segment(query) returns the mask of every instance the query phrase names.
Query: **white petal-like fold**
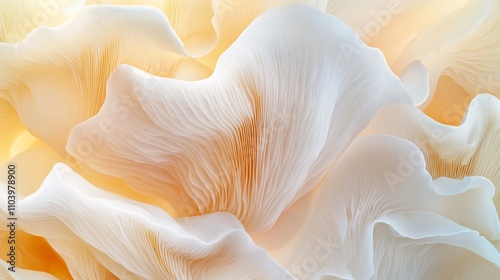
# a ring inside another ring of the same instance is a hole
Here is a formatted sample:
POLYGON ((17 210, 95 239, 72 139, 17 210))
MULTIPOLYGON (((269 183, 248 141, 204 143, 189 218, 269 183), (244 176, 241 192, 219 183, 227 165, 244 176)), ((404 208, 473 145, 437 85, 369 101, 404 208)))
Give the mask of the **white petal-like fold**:
MULTIPOLYGON (((337 162, 326 179, 322 191, 310 200, 294 209, 305 209, 305 222, 298 225, 291 220, 278 222, 268 234, 272 236, 285 231, 294 232, 287 245, 269 250, 270 254, 281 263, 298 279, 322 279, 327 276, 349 279, 453 279, 465 274, 481 276, 481 270, 487 271, 484 279, 494 279, 500 277, 500 254, 491 242, 500 238, 500 223, 493 201, 494 187, 490 181, 482 177, 467 177, 462 180, 443 178, 434 181, 425 168, 424 157, 418 148, 410 142, 390 136, 367 136, 356 140, 337 162)), ((265 244, 266 232, 257 237, 257 244, 265 244)))
POLYGON ((397 67, 402 67, 412 61, 421 60, 429 68, 431 92, 433 92, 440 75, 449 75, 460 85, 472 95, 476 95, 480 93, 500 94, 500 27, 500 1, 482 0, 480 1, 469 1, 459 10, 420 31, 408 44, 395 63, 397 67))
POLYGON ((369 12, 372 18, 361 30, 362 36, 368 34, 370 45, 381 48, 395 72, 399 73, 412 61, 421 60, 430 71, 430 88, 432 97, 440 76, 445 75, 450 76, 471 95, 475 95, 485 92, 497 95, 500 91, 500 77, 499 72, 500 66, 499 53, 500 45, 499 34, 500 20, 498 16, 500 5, 497 1, 485 0, 478 1, 463 0, 459 1, 420 1, 415 3, 408 1, 388 1, 387 5, 369 12), (399 4, 400 8, 398 13, 390 13, 389 7, 392 3, 399 4), (373 25, 378 32, 371 35, 373 25))
MULTIPOLYGON (((71 155, 102 173, 122 178, 143 192, 170 200, 181 216, 226 211, 238 217, 249 231, 260 230, 270 227, 285 208, 320 182, 336 158, 367 124, 378 109, 387 104, 400 103, 417 104, 425 99, 426 89, 418 90, 412 78, 407 77, 408 83, 403 83, 389 70, 380 51, 364 46, 354 32, 338 19, 313 9, 301 6, 288 6, 269 11, 254 21, 220 59, 213 75, 205 80, 190 82, 159 78, 128 66, 121 66, 111 75, 107 88, 107 98, 99 114, 74 128, 68 141, 67 150, 71 155)), ((408 70, 407 76, 420 77, 425 85, 425 68, 415 65, 408 70)))
POLYGON ((0 100, 6 100, 17 112, 21 121, 34 136, 42 140, 58 153, 63 154, 69 132, 75 125, 84 121, 98 112, 104 100, 106 83, 111 72, 120 64, 128 64, 160 76, 175 76, 176 66, 190 61, 186 54, 182 43, 170 26, 163 13, 156 9, 149 7, 99 6, 83 7, 77 15, 63 25, 54 28, 40 27, 31 32, 27 38, 17 45, 0 43, 0 60, 2 64, 0 71, 0 100))
MULTIPOLYGON (((378 112, 364 133, 389 134, 401 138, 410 140, 420 148, 425 156, 427 169, 433 178, 448 177, 460 179, 466 176, 483 176, 491 180, 498 190, 500 186, 500 100, 492 95, 482 94, 475 97, 470 104, 460 126, 450 126, 441 124, 433 120, 414 107, 402 105, 392 105, 382 109, 378 112)), ((460 118, 460 114, 450 111, 445 111, 445 117, 449 119, 460 118)), ((500 211, 500 191, 496 191, 494 201, 500 211)))
POLYGON ((18 215, 22 218, 19 224, 27 232, 45 237, 67 262, 69 268, 76 279, 107 279, 113 275, 121 279, 271 279, 285 279, 289 276, 283 268, 270 259, 265 251, 255 246, 239 221, 229 213, 218 213, 190 218, 174 219, 161 209, 117 196, 94 187, 64 164, 57 164, 46 179, 38 191, 19 202, 18 215))
POLYGON ((499 58, 500 42, 500 19, 498 15, 500 11, 500 2, 488 0, 447 0, 437 1, 429 0, 415 1, 385 0, 367 1, 361 5, 355 1, 333 0, 328 3, 327 13, 340 17, 360 35, 364 42, 371 46, 381 49, 394 72, 399 75, 408 65, 417 60, 421 60, 429 71, 431 97, 423 106, 427 106, 431 100, 440 77, 444 75, 450 76, 471 95, 475 95, 486 92, 498 96, 500 92, 500 62, 499 58))

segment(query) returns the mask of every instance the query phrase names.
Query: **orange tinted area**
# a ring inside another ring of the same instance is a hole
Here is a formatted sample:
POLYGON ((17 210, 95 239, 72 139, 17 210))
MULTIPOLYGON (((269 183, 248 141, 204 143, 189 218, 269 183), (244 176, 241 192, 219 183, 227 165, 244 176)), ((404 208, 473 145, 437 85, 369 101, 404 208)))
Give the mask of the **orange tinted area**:
MULTIPOLYGON (((67 279, 72 279, 72 278, 65 263, 59 255, 55 252, 44 238, 32 235, 18 229, 16 232, 16 267, 26 269, 46 272, 62 280, 67 279)), ((0 242, 0 252, 9 252, 8 248, 10 245, 6 242, 0 242)), ((2 230, 0 233, 0 240, 8 240, 9 231, 2 230)), ((1 257, 3 261, 7 261, 7 255, 3 253, 1 257)))
POLYGON ((435 94, 431 102, 424 111, 424 113, 440 123, 456 126, 460 124, 467 109, 473 97, 472 95, 467 92, 450 77, 444 75, 439 78, 435 94))

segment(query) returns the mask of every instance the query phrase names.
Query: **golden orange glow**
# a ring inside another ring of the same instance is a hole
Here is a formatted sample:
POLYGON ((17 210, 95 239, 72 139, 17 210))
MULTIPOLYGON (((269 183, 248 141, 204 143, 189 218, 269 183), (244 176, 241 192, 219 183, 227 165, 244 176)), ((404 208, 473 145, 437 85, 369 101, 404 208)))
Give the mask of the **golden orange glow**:
POLYGON ((434 97, 430 103, 424 111, 429 116, 441 123, 458 126, 461 122, 473 97, 467 92, 451 78, 448 76, 441 76, 439 79, 434 97))

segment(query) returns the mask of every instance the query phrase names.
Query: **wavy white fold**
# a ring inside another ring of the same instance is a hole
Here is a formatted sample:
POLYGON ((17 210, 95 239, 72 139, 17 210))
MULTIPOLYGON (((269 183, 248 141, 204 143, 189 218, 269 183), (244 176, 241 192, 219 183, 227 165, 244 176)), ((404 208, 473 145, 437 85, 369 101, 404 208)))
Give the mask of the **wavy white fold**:
POLYGON ((426 0, 419 1, 397 0, 386 0, 364 1, 362 5, 355 1, 333 0, 328 1, 327 13, 340 17, 359 34, 368 45, 380 48, 386 57, 389 64, 397 75, 413 61, 420 60, 429 71, 430 79, 430 97, 424 106, 431 102, 434 93, 439 79, 442 75, 450 76, 471 95, 476 95, 480 93, 500 94, 500 52, 500 16, 500 2, 490 0, 444 0, 440 1, 426 0))
MULTIPOLYGON (((466 176, 483 176, 491 180, 497 189, 500 187, 500 100, 492 95, 482 94, 475 97, 470 104, 460 126, 450 126, 441 124, 433 120, 416 108, 403 105, 392 105, 380 110, 363 133, 368 134, 389 134, 400 138, 407 139, 416 144, 422 151, 425 157, 428 171, 433 178, 446 177, 461 179, 466 176)), ((500 210, 500 198, 498 190, 493 197, 498 210, 500 210)), ((443 112, 449 118, 459 118, 461 115, 451 112, 443 112)))
POLYGON ((84 121, 98 112, 104 100, 106 83, 111 72, 120 64, 128 64, 160 76, 175 77, 178 67, 182 69, 188 67, 197 71, 190 78, 206 77, 210 72, 207 68, 189 58, 182 43, 171 27, 165 15, 158 10, 150 7, 101 6, 83 7, 73 18, 58 27, 37 27, 19 45, 0 43, 0 60, 2 64, 0 71, 0 102, 10 104, 17 112, 21 121, 34 136, 45 142, 61 155, 65 154, 64 148, 70 131, 75 125, 84 121))
POLYGON ((500 37, 500 2, 488 0, 474 1, 469 0, 459 10, 424 28, 411 40, 402 52, 395 63, 398 67, 402 67, 412 61, 421 60, 430 71, 430 85, 432 94, 440 75, 449 75, 470 94, 475 95, 482 93, 489 93, 499 97, 500 91, 500 37))
POLYGON ((256 242, 267 249, 266 239, 282 236, 288 239, 285 245, 269 250, 271 256, 281 263, 298 279, 323 279, 329 275, 343 279, 454 279, 463 275, 476 276, 482 279, 497 279, 500 275, 500 254, 491 242, 500 238, 500 222, 493 202, 494 186, 490 181, 482 177, 469 177, 459 180, 444 177, 433 181, 430 175, 425 169, 424 157, 418 148, 410 142, 390 136, 367 136, 356 140, 334 166, 326 179, 322 191, 312 199, 298 207, 291 207, 295 212, 290 214, 285 211, 284 216, 296 216, 304 222, 298 223, 292 219, 277 222, 276 227, 256 237, 256 242))
POLYGON ((418 64, 413 64, 404 75, 404 84, 388 68, 381 53, 362 44, 354 32, 336 18, 304 6, 288 6, 267 12, 252 23, 238 39, 220 58, 214 74, 205 80, 190 82, 159 78, 128 66, 121 66, 111 75, 107 88, 107 98, 99 114, 74 128, 68 141, 67 150, 73 156, 102 173, 122 178, 143 192, 169 200, 181 216, 226 211, 238 217, 249 231, 260 230, 270 227, 288 205, 318 184, 336 158, 364 127, 379 108, 390 103, 419 104, 426 96, 426 71, 418 64))
POLYGON ((204 216, 179 219, 173 219, 164 211, 156 207, 136 202, 101 190, 91 185, 64 164, 57 164, 46 179, 38 191, 20 201, 18 215, 23 218, 20 224, 27 232, 45 237, 58 253, 65 259, 73 276, 78 279, 108 279, 114 277, 130 279, 259 279, 285 279, 289 276, 283 268, 270 259, 265 251, 255 246, 238 220, 228 213, 216 213, 204 216))

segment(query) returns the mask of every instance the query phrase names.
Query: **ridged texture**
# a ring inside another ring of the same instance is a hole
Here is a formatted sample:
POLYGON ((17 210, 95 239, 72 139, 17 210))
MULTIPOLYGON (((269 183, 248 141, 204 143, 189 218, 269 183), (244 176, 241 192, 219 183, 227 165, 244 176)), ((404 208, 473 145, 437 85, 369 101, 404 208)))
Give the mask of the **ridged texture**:
MULTIPOLYGON (((264 238, 274 257, 300 279, 456 279, 499 279, 499 255, 490 241, 500 249, 498 215, 491 201, 500 201, 491 182, 477 175, 487 176, 498 187, 500 178, 498 100, 490 96, 477 96, 462 127, 456 128, 435 124, 412 106, 389 107, 380 112, 372 125, 385 118, 379 130, 414 141, 423 150, 430 175, 424 170, 422 154, 407 142, 384 136, 359 139, 325 180, 328 171, 378 109, 390 103, 422 104, 429 86, 423 66, 413 60, 421 59, 430 72, 431 92, 441 75, 449 75, 472 95, 484 91, 499 94, 497 54, 500 4, 491 0, 398 2, 403 8, 385 24, 374 13, 385 12, 394 1, 373 1, 362 7, 354 1, 247 1, 231 0, 197 1, 95 0, 86 3, 143 4, 159 8, 96 6, 84 8, 74 19, 57 28, 40 27, 19 43, 33 27, 30 18, 41 12, 54 13, 47 25, 56 26, 67 20, 58 1, 0 1, 0 11, 11 10, 0 19, 0 41, 19 45, 0 43, 0 124, 8 133, 2 133, 0 164, 8 158, 19 164, 19 197, 33 193, 55 161, 61 161, 70 129, 96 114, 102 106, 110 73, 116 68, 108 84, 109 95, 100 114, 76 128, 67 147, 81 161, 107 174, 123 178, 135 188, 155 198, 129 191, 120 180, 76 170, 101 188, 110 189, 143 202, 160 205, 172 214, 172 207, 161 199, 171 201, 178 215, 208 215, 175 220, 157 208, 98 191, 63 165, 57 165, 40 190, 22 202, 28 218, 25 225, 30 233, 47 237, 53 249, 63 257, 75 279, 242 279, 246 278, 281 279, 290 276, 249 239, 244 230, 252 231, 259 244, 264 238), (303 7, 289 7, 257 17, 269 8, 293 2, 309 5, 342 17, 370 45, 380 47, 400 79, 390 72, 380 52, 367 48, 351 30, 337 19, 303 7), (366 38, 366 24, 374 22, 383 28, 366 38), (209 76, 214 68, 216 72, 208 79, 190 83, 155 76, 195 81, 209 76), (29 134, 49 143, 49 149, 29 134), (218 243, 205 242, 216 235, 218 243), (291 239, 289 248, 278 248, 291 239), (240 33, 256 18, 239 40, 240 33), (218 57, 234 42, 226 54, 218 57)), ((42 238, 18 230, 20 264, 31 269, 44 270, 62 279, 69 277, 62 261, 42 238)), ((18 276, 30 279, 51 276, 23 270, 18 276)))
MULTIPOLYGON (((356 1, 336 0, 328 1, 327 13, 340 17, 344 21, 360 35, 364 42, 371 46, 380 48, 384 54, 391 68, 397 74, 401 73, 405 67, 414 61, 419 60, 426 66, 430 74, 430 95, 424 107, 428 105, 432 100, 439 78, 446 75, 451 77, 472 96, 482 93, 489 93, 499 97, 500 91, 500 19, 498 15, 500 11, 500 2, 490 0, 445 0, 441 1, 425 0, 418 1, 398 0, 363 1, 363 5, 356 1)), ((452 92, 444 92, 445 97, 452 92)))
POLYGON ((172 28, 183 43, 188 53, 193 56, 201 56, 211 51, 217 40, 214 28, 211 22, 214 15, 211 4, 212 1, 208 0, 184 1, 186 0, 87 0, 84 5, 104 4, 107 5, 144 5, 154 7, 162 11, 168 19, 172 28))
POLYGON ((381 53, 362 44, 351 30, 339 20, 312 9, 300 6, 290 6, 267 12, 252 23, 231 47, 222 55, 212 77, 196 82, 188 82, 159 78, 128 66, 119 66, 110 78, 107 89, 107 98, 99 114, 74 128, 68 141, 67 150, 74 157, 102 173, 122 178, 140 191, 169 200, 181 216, 227 211, 238 217, 249 231, 268 229, 288 205, 314 187, 321 180, 336 158, 368 122, 378 109, 389 103, 418 103, 425 99, 426 89, 415 82, 426 85, 425 70, 415 63, 404 76, 404 85, 388 68, 381 53), (109 130, 100 129, 104 123, 109 130), (355 53, 344 51, 351 48, 355 53))
MULTIPOLYGON (((14 106, 30 132, 47 143, 60 154, 64 153, 64 145, 71 127, 93 116, 101 106, 105 95, 105 84, 110 73, 118 64, 126 63, 156 75, 192 80, 206 77, 210 74, 220 55, 258 15, 271 8, 292 3, 304 4, 337 16, 344 20, 363 38, 370 34, 366 40, 371 45, 381 48, 393 69, 399 74, 412 62, 421 59, 430 70, 431 94, 441 74, 450 75, 471 94, 483 92, 495 94, 500 91, 498 69, 500 64, 493 53, 498 45, 498 13, 500 4, 487 0, 476 2, 464 0, 451 5, 447 2, 423 1, 416 3, 392 1, 376 1, 360 9, 358 3, 343 1, 242 1, 238 0, 196 1, 98 0, 86 2, 92 4, 148 5, 160 9, 154 12, 146 7, 133 6, 128 10, 118 6, 112 6, 84 8, 72 23, 51 31, 46 28, 36 29, 20 46, 0 45, 0 58, 7 66, 4 71, 0 71, 0 99, 5 99, 14 106), (49 106, 54 110, 42 113, 38 108, 49 106), (151 11, 150 20, 141 21, 146 16, 151 11), (195 61, 184 55, 201 57, 195 61), (63 104, 72 104, 68 108, 77 108, 70 110, 64 108, 63 104), (43 123, 51 123, 51 126, 43 128, 43 123), (139 9, 132 16, 130 9, 139 9), (165 19, 165 15, 170 19, 171 25, 165 19), (81 25, 75 22, 83 19, 81 25)), ((24 1, 2 1, 1 10, 19 10, 19 14, 25 14, 28 22, 38 13, 50 14, 49 18, 57 25, 68 19, 63 8, 74 1, 46 0, 30 5, 24 1)), ((22 38, 37 25, 25 24, 24 17, 12 17, 18 13, 13 11, 6 16, 4 26, 0 30, 7 34, 12 29, 22 29, 22 38)))
POLYGON ((323 189, 315 196, 296 207, 292 206, 293 213, 284 212, 283 217, 295 215, 299 220, 278 220, 275 228, 259 238, 293 235, 282 248, 266 249, 298 279, 324 279, 328 276, 344 279, 496 279, 500 276, 500 255, 492 242, 497 243, 500 237, 500 222, 493 202, 494 186, 490 181, 482 177, 467 177, 461 180, 444 177, 434 180, 426 170, 423 154, 415 145, 408 141, 385 135, 363 137, 356 140, 338 161, 326 179, 323 189))
POLYGON ((379 33, 369 38, 371 46, 379 47, 385 54, 392 69, 399 74, 409 63, 420 59, 430 72, 430 98, 425 105, 431 102, 439 78, 444 75, 450 76, 471 95, 476 95, 480 93, 489 93, 498 97, 500 92, 500 59, 500 27, 500 20, 498 16, 500 12, 500 5, 498 1, 485 0, 477 1, 422 1, 418 3, 400 2, 401 13, 389 15, 390 19, 384 24, 379 24, 386 18, 379 16, 387 12, 387 8, 373 11, 371 20, 379 27, 379 33))
MULTIPOLYGON (((190 71, 191 79, 207 75, 208 69, 184 56, 182 44, 172 30, 167 19, 160 11, 146 7, 90 7, 84 9, 71 20, 56 28, 41 27, 30 33, 23 42, 6 41, 13 44, 0 44, 0 59, 2 63, 0 70, 0 124, 2 128, 0 155, 1 168, 13 163, 18 166, 17 171, 20 178, 17 182, 18 197, 22 198, 36 190, 56 162, 66 161, 76 168, 76 164, 65 152, 65 146, 68 135, 73 126, 93 116, 101 107, 105 94, 105 85, 111 71, 120 63, 128 63, 155 74, 182 78, 177 70, 190 71), (37 139, 47 142, 50 148, 37 139), (37 138, 31 136, 31 131, 37 138)), ((54 254, 44 239, 19 231, 17 248, 21 267, 46 271, 62 279, 68 279, 68 272, 58 256, 54 254)), ((12 26, 2 26, 0 32, 9 32, 18 28, 28 28, 32 15, 54 11, 63 11, 63 7, 58 5, 62 0, 33 2, 19 1, 2 1, 2 20, 13 19, 12 26), (24 10, 21 16, 16 14, 16 9, 24 10), (27 7, 33 11, 26 13, 27 7)), ((160 206, 169 212, 171 207, 164 201, 132 191, 119 180, 77 166, 78 172, 104 189, 113 191, 139 201, 160 206)), ((50 25, 62 24, 68 18, 64 18, 50 25)), ((0 248, 3 253, 9 244, 3 243, 0 248)), ((2 227, 1 236, 7 236, 8 231, 2 227)), ((22 34, 23 38, 31 29, 22 34)))
POLYGON ((492 95, 483 94, 475 97, 469 107, 461 125, 457 127, 444 125, 434 121, 419 110, 413 107, 402 105, 393 105, 382 109, 373 119, 365 133, 372 133, 389 134, 401 138, 410 140, 420 148, 425 156, 428 171, 433 178, 446 177, 461 179, 467 176, 483 176, 491 180, 497 189, 494 200, 498 210, 500 209, 500 172, 500 100, 492 95))
MULTIPOLYGON (((212 70, 220 55, 230 46, 247 26, 259 15, 270 9, 294 3, 309 6, 340 18, 345 22, 369 45, 381 49, 385 56, 391 69, 399 76, 406 67, 415 61, 421 60, 430 71, 430 95, 423 107, 427 107, 431 102, 439 79, 444 76, 450 76, 471 95, 482 93, 489 93, 498 97, 500 90, 500 62, 496 53, 500 45, 500 21, 497 16, 500 11, 500 4, 490 0, 473 1, 469 0, 451 0, 435 1, 431 0, 413 1, 388 0, 368 1, 362 5, 357 1, 334 0, 311 1, 307 0, 275 0, 271 1, 213 0, 211 9, 206 8, 208 1, 194 2, 134 0, 97 0, 90 3, 123 4, 142 4, 157 7, 169 16, 169 8, 180 11, 179 15, 172 17, 179 22, 183 22, 193 34, 195 29, 201 31, 191 37, 191 42, 182 36, 187 32, 181 28, 173 27, 188 47, 196 45, 203 50, 196 52, 200 62, 212 70), (213 14, 212 23, 205 28, 210 31, 205 31, 198 25, 213 14), (187 17, 185 11, 189 9, 195 11, 196 17, 187 17)), ((427 112, 434 118, 433 112, 427 112)), ((439 93, 445 95, 450 93, 439 93)))
POLYGON ((101 190, 91 185, 64 164, 57 164, 46 179, 38 191, 19 202, 19 216, 23 218, 21 227, 30 233, 45 237, 53 247, 65 259, 74 279, 268 279, 286 279, 290 277, 283 268, 270 259, 265 251, 255 246, 238 220, 228 213, 216 213, 204 216, 178 219, 173 219, 165 212, 159 208, 120 197, 101 190))
POLYGON ((85 4, 132 5, 145 5, 154 7, 159 9, 168 17, 173 29, 183 42, 189 55, 197 57, 197 61, 213 70, 219 57, 238 37, 248 26, 255 19, 261 14, 273 8, 291 4, 300 4, 315 8, 325 13, 328 0, 255 0, 251 1, 239 0, 204 0, 194 1, 172 0, 89 0, 85 4))
POLYGON ((500 98, 500 16, 500 2, 496 1, 491 1, 491 5, 487 16, 479 26, 465 38, 442 52, 448 57, 449 63, 449 67, 445 69, 444 74, 448 75, 455 79, 460 85, 470 93, 474 95, 481 93, 490 93, 500 98))
MULTIPOLYGON (((60 154, 64 154, 64 149, 69 132, 77 124, 96 114, 101 107, 105 97, 105 86, 111 72, 120 64, 128 64, 160 76, 175 76, 176 66, 191 61, 186 55, 182 43, 170 27, 166 18, 159 10, 148 7, 93 6, 80 9, 79 13, 66 23, 56 28, 41 27, 36 29, 19 45, 0 44, 0 59, 2 63, 0 70, 0 100, 6 100, 17 112, 22 122, 33 135, 43 141, 60 154)), ((203 70, 199 65, 200 73, 209 73, 207 69, 203 70)))

